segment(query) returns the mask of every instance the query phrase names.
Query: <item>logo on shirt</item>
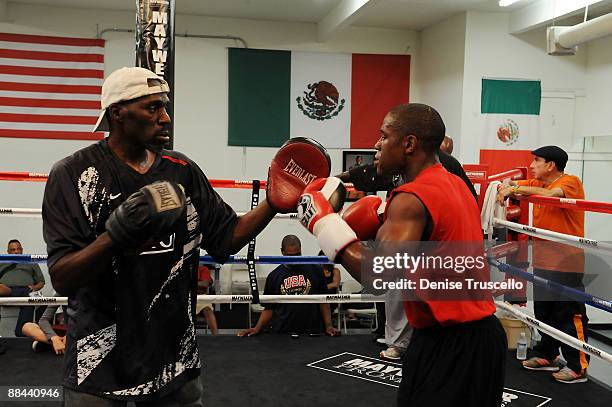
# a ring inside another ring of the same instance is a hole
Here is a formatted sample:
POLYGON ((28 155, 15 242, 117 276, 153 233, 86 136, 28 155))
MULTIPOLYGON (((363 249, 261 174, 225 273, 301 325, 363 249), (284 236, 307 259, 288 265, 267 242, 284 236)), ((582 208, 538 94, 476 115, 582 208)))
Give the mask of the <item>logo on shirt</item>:
POLYGON ((140 255, 148 255, 164 253, 173 251, 175 246, 175 234, 173 233, 163 240, 155 243, 149 247, 144 250, 146 251, 141 252, 140 255))
POLYGON ((282 295, 305 295, 310 293, 311 287, 311 281, 301 274, 300 275, 290 276, 284 279, 280 290, 282 295))

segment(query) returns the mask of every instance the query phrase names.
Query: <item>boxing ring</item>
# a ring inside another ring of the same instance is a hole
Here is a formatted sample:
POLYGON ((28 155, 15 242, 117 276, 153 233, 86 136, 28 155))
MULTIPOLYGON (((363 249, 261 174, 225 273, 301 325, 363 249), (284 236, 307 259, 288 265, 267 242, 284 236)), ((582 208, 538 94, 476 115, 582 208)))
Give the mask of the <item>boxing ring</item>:
MULTIPOLYGON (((398 384, 401 379, 401 364, 379 360, 380 347, 365 335, 351 335, 337 338, 262 334, 254 337, 240 338, 232 336, 198 337, 203 367, 202 379, 205 389, 205 406, 270 403, 276 405, 307 406, 321 403, 335 405, 350 403, 355 406, 394 405, 398 384)), ((592 239, 580 238, 526 226, 529 202, 612 214, 612 203, 537 197, 521 199, 519 206, 509 207, 505 218, 493 218, 494 227, 508 229, 509 242, 496 247, 488 259, 491 265, 506 275, 521 278, 608 312, 612 312, 610 300, 537 278, 523 268, 511 265, 499 260, 515 254, 512 243, 524 239, 528 235, 576 246, 612 253, 612 245, 592 239)), ((612 397, 612 389, 592 378, 579 386, 564 386, 553 381, 548 374, 523 370, 512 352, 507 353, 506 379, 503 406, 572 406, 579 403, 593 406, 608 406, 612 397)), ((9 352, 0 357, 0 386, 59 386, 61 382, 61 359, 50 352, 32 353, 29 339, 4 339, 9 352), (15 369, 19 364, 25 368, 15 369)), ((382 302, 383 297, 366 294, 268 296, 256 295, 200 295, 197 300, 212 303, 286 303, 290 302, 333 303, 382 302)), ((499 300, 497 307, 534 328, 607 363, 612 363, 612 355, 574 338, 499 300)), ((231 256, 227 263, 247 263, 254 270, 254 264, 321 264, 330 262, 323 256, 254 256, 254 248, 245 256, 231 256)), ((32 305, 64 305, 66 297, 0 297, 0 306, 32 305)), ((265 181, 210 180, 213 187, 251 189, 254 197, 265 186, 265 181)), ((45 182, 47 174, 0 172, 0 180, 45 182)), ((471 178, 485 188, 490 182, 507 179, 519 179, 526 174, 519 169, 488 177, 471 178)), ((40 208, 0 208, 0 216, 41 217, 40 208)), ((46 262, 46 255, 0 255, 0 262, 46 262)), ((200 264, 215 264, 209 256, 201 256, 200 264)), ((280 219, 295 219, 295 213, 276 216, 280 219)), ((35 402, 35 406, 43 406, 44 402, 35 402)))

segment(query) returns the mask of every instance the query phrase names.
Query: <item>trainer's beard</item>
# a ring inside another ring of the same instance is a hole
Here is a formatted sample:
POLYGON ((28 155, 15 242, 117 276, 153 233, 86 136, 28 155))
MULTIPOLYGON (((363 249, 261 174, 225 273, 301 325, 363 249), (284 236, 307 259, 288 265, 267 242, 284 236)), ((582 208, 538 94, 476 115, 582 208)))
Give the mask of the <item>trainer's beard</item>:
POLYGON ((159 143, 152 142, 148 143, 145 143, 145 147, 149 150, 157 154, 158 154, 164 149, 165 145, 164 143, 159 143))

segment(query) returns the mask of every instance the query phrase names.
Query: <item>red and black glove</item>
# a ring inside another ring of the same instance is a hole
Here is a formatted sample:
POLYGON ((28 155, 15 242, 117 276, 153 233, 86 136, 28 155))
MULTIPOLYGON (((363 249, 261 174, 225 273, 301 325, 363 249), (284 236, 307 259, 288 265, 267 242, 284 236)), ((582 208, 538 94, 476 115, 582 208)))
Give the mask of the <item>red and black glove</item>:
POLYGON ((316 179, 328 177, 331 169, 331 160, 325 148, 317 142, 307 138, 297 137, 289 140, 281 146, 272 161, 269 169, 266 192, 266 198, 270 206, 276 211, 282 213, 287 213, 295 211, 301 194, 306 186, 316 179))
POLYGON ((379 196, 371 195, 360 199, 354 203, 342 212, 342 218, 351 228, 356 234, 360 241, 374 240, 379 229, 383 222, 383 216, 386 205, 379 196))
POLYGON ((359 240, 356 234, 337 212, 341 209, 346 198, 346 190, 341 180, 334 177, 320 179, 307 186, 301 197, 298 206, 298 220, 316 237, 320 247, 330 260, 334 261, 338 253, 351 243, 359 240))

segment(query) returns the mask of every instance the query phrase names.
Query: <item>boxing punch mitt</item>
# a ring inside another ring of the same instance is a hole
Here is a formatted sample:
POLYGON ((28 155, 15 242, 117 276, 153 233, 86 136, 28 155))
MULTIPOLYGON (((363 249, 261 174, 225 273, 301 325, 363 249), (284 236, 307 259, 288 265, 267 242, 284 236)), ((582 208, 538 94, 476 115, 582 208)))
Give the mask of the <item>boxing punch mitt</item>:
POLYGON ((282 145, 273 159, 269 168, 266 192, 266 198, 270 206, 276 211, 282 213, 287 213, 295 211, 300 197, 306 186, 318 178, 324 178, 329 176, 331 169, 331 160, 325 148, 317 142, 308 138, 297 137, 289 140, 282 145))

